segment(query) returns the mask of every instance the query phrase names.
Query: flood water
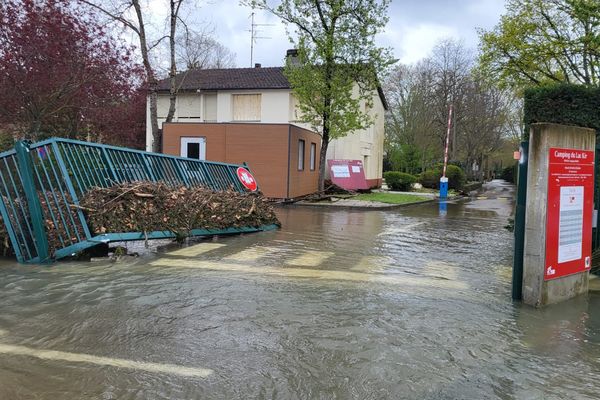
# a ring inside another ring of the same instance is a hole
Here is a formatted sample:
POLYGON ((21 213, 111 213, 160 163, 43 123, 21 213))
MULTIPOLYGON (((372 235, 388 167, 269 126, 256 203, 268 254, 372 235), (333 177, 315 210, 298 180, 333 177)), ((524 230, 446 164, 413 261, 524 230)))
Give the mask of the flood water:
POLYGON ((600 395, 600 297, 591 295, 539 311, 510 302, 512 234, 504 229, 512 208, 512 187, 495 181, 481 197, 449 203, 444 216, 435 203, 384 211, 328 210, 294 207, 278 210, 284 228, 278 231, 211 240, 182 249, 177 248, 118 262, 60 263, 50 267, 19 266, 9 261, 0 262, 0 399, 502 399, 597 399, 600 395))

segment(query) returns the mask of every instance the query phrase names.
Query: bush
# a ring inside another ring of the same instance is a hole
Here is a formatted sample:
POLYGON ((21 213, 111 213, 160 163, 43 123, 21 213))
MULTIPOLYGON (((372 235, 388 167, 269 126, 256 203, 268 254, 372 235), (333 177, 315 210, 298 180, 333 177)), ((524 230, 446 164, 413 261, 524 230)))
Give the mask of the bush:
POLYGON ((449 188, 458 190, 462 189, 463 186, 466 180, 466 176, 464 172, 460 167, 453 165, 447 165, 446 175, 449 180, 449 188))
MULTIPOLYGON (((438 166, 434 169, 425 171, 419 175, 419 182, 426 188, 439 189, 439 182, 442 175, 443 166, 438 166)), ((465 172, 459 167, 455 165, 447 165, 446 175, 449 181, 449 188, 452 189, 461 190, 466 180, 465 172)))
POLYGON ((419 182, 426 188, 437 189, 439 188, 439 181, 442 173, 438 170, 426 170, 420 174, 419 178, 419 182))
POLYGON ((384 172, 384 177, 387 184, 390 189, 398 191, 410 191, 412 188, 412 184, 418 180, 415 176, 405 173, 394 171, 384 172))
POLYGON ((579 126, 600 130, 600 89, 588 86, 569 84, 555 84, 527 89, 524 94, 524 105, 525 141, 529 136, 529 128, 532 123, 541 122, 554 123, 579 126))
POLYGON ((515 178, 517 167, 517 165, 514 165, 506 167, 502 170, 500 177, 504 180, 511 183, 515 183, 515 178))

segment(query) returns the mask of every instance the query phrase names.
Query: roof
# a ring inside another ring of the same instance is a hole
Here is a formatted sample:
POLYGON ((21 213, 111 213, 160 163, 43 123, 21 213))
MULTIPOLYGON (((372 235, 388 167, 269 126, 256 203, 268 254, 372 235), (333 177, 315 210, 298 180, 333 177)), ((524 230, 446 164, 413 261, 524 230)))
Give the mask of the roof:
MULTIPOLYGON (((203 69, 193 69, 180 73, 176 77, 176 85, 180 91, 203 91, 226 90, 251 90, 274 89, 291 89, 291 85, 283 73, 284 67, 256 67, 254 68, 203 69)), ((158 82, 158 91, 170 91, 170 82, 168 78, 158 82)), ((385 109, 388 110, 388 104, 381 87, 377 87, 378 93, 385 109)))
MULTIPOLYGON (((283 73, 283 67, 269 67, 261 68, 241 68, 219 69, 193 69, 181 73, 176 76, 176 82, 179 89, 185 91, 208 90, 231 90, 254 89, 291 89, 290 85, 283 73)), ((168 91, 170 88, 169 78, 159 81, 158 88, 159 91, 168 91)))

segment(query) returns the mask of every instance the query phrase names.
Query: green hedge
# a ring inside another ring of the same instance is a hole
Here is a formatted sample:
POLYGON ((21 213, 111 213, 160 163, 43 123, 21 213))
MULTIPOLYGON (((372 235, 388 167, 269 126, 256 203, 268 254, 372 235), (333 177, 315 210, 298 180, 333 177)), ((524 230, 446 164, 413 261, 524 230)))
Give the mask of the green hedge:
MULTIPOLYGON (((465 172, 460 167, 453 165, 447 165, 446 175, 448 178, 448 185, 450 189, 461 190, 466 180, 465 172)), ((439 183, 442 173, 443 166, 439 165, 434 169, 425 171, 419 175, 419 181, 424 187, 436 189, 439 188, 439 183)))
POLYGON ((530 124, 538 122, 556 123, 592 128, 600 132, 600 88, 580 85, 566 84, 555 84, 527 89, 524 94, 524 120, 525 128, 524 139, 528 140, 530 124))
POLYGON ((397 191, 410 191, 412 188, 412 184, 416 182, 417 178, 414 176, 409 174, 396 171, 388 171, 383 174, 386 183, 390 189, 397 191))
POLYGON ((515 177, 518 171, 518 169, 517 164, 513 164, 515 165, 508 166, 503 169, 501 175, 501 179, 511 183, 515 183, 515 177))

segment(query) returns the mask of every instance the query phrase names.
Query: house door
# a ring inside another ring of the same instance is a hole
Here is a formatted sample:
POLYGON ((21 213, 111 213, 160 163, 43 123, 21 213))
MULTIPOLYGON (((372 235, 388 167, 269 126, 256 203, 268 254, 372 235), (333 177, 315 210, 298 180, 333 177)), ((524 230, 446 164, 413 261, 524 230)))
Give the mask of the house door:
POLYGON ((183 157, 201 160, 206 160, 206 137, 182 137, 181 142, 180 155, 183 157))

